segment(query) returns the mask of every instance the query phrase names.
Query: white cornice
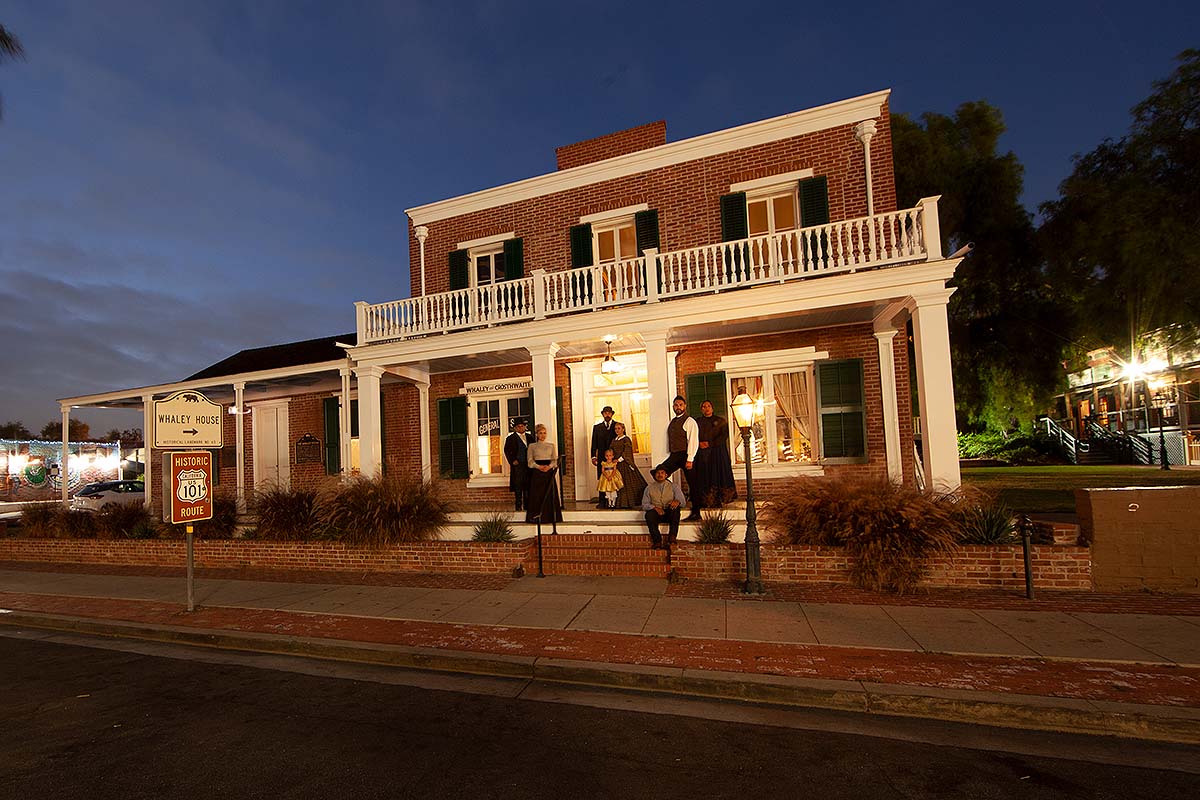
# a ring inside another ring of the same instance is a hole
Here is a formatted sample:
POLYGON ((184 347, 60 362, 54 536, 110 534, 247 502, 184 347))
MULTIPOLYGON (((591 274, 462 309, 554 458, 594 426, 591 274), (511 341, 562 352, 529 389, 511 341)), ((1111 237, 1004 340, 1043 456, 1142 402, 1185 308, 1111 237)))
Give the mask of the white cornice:
POLYGON ((889 95, 889 89, 821 106, 735 127, 568 169, 538 176, 473 193, 415 207, 406 210, 414 225, 424 225, 461 215, 719 154, 878 117, 889 95))

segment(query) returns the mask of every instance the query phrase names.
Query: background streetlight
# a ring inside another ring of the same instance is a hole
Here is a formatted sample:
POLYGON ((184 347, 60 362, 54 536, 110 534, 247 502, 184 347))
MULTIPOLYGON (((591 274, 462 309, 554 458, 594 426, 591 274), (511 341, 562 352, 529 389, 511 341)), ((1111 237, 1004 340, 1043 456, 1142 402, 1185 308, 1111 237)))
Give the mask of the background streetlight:
POLYGON ((764 589, 761 574, 760 543, 756 525, 756 512, 752 488, 752 459, 750 439, 755 407, 755 401, 746 394, 744 387, 739 387, 739 392, 731 404, 736 422, 740 430, 743 439, 746 476, 746 531, 745 540, 747 575, 744 587, 745 594, 764 594, 764 589))

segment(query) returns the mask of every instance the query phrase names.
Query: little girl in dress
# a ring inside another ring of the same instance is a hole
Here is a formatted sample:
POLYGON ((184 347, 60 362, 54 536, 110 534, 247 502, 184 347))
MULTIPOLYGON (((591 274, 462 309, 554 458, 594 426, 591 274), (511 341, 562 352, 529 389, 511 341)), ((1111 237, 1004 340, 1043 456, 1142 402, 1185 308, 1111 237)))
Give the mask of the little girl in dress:
POLYGON ((604 459, 600 466, 601 472, 598 481, 598 491, 604 494, 607 502, 606 507, 611 509, 615 507, 618 492, 624 487, 622 476, 618 470, 612 449, 610 449, 605 451, 604 459))

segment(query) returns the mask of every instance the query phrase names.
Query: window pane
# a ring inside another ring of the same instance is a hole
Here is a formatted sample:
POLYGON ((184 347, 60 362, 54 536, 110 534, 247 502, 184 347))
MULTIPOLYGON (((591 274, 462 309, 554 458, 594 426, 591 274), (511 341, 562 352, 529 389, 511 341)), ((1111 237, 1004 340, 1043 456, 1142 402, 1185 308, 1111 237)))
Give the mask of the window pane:
POLYGON ((773 387, 776 406, 776 442, 778 462, 812 462, 812 457, 809 376, 807 372, 777 373, 773 375, 773 387))
POLYGON ((796 225, 795 202, 795 194, 789 194, 773 198, 774 224, 774 231, 784 231, 794 229, 796 225))
POLYGON ((650 394, 641 392, 634 392, 629 395, 630 405, 630 418, 627 432, 633 442, 635 452, 639 454, 649 454, 651 449, 649 434, 650 394))
POLYGON ((476 405, 477 419, 476 454, 477 461, 476 468, 477 474, 501 474, 503 469, 501 430, 501 421, 499 417, 500 404, 498 400, 478 401, 476 405))
POLYGON ((765 234, 769 232, 768 212, 766 200, 760 200, 747 203, 748 223, 748 231, 750 236, 765 234))
MULTIPOLYGON (((747 375, 745 376, 731 376, 730 381, 730 398, 736 398, 743 390, 756 401, 755 410, 752 420, 750 442, 753 463, 757 464, 766 463, 767 431, 765 413, 765 400, 763 392, 763 377, 759 375, 747 375)), ((745 441, 739 438, 735 452, 736 463, 745 463, 745 441)), ((736 425, 731 407, 730 412, 731 423, 736 425)))
POLYGON ((611 230, 599 232, 597 235, 599 261, 610 261, 615 259, 615 232, 611 230))
POLYGON ((513 429, 515 419, 520 418, 525 419, 527 424, 531 416, 530 400, 528 396, 514 397, 506 399, 506 404, 508 429, 511 433, 513 429))
POLYGON ((490 284, 492 281, 492 269, 491 262, 492 256, 488 255, 476 256, 476 283, 481 286, 490 284))
POLYGON ((633 224, 619 229, 620 247, 620 258, 625 259, 636 257, 636 233, 633 224))
POLYGON ((493 282, 504 280, 505 270, 505 257, 502 251, 492 255, 493 276, 493 282))

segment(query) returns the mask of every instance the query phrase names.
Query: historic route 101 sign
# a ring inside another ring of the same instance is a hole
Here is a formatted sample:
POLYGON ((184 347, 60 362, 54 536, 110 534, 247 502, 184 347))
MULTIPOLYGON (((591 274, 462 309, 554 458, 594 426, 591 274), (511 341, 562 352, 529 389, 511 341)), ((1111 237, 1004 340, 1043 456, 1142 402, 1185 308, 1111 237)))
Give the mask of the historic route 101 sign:
POLYGON ((212 453, 205 451, 185 451, 164 453, 163 498, 163 520, 172 524, 188 524, 213 518, 213 464, 212 453))
POLYGON ((153 401, 153 447, 158 448, 198 447, 207 448, 221 448, 223 444, 223 424, 222 407, 197 391, 186 390, 173 393, 164 399, 153 401))

